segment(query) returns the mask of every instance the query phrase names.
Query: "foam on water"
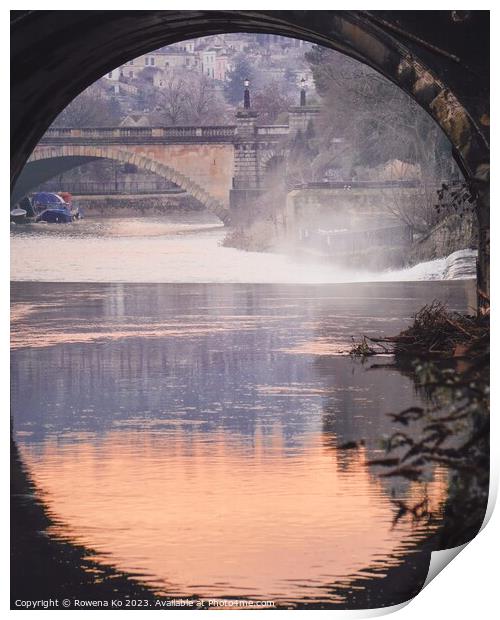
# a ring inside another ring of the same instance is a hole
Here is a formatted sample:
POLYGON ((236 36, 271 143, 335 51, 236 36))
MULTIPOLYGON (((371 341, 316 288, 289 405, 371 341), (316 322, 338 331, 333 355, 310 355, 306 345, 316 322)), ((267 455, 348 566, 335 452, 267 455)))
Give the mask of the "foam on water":
POLYGON ((455 252, 444 258, 437 259, 420 263, 410 268, 399 270, 392 270, 381 274, 381 280, 386 281, 409 281, 432 280, 447 280, 474 279, 476 276, 476 265, 477 251, 470 249, 463 249, 455 252))
POLYGON ((11 279, 18 281, 97 282, 192 283, 269 283, 308 284, 457 279, 474 277, 475 251, 463 249, 447 258, 420 264, 409 269, 380 272, 340 267, 322 258, 295 257, 285 254, 242 251, 222 245, 226 232, 217 222, 197 220, 183 214, 181 219, 149 218, 102 218, 65 225, 38 225, 13 231, 11 247, 11 279))

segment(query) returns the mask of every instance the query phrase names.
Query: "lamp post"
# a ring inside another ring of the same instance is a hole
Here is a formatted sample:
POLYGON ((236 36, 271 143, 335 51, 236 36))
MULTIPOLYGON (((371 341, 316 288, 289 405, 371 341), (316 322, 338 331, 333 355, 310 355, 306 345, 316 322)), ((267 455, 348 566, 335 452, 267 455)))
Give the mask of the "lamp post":
POLYGON ((302 77, 301 81, 300 100, 300 107, 305 107, 306 105, 306 82, 305 77, 302 77))
POLYGON ((248 78, 245 78, 244 83, 244 109, 250 109, 250 98, 249 83, 250 85, 248 78))

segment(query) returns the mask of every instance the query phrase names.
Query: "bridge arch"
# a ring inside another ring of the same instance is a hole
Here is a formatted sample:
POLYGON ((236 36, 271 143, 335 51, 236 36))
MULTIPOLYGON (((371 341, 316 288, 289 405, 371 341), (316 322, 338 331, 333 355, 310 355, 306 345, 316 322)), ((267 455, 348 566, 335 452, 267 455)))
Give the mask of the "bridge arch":
MULTIPOLYGON (((34 166, 39 162, 50 160, 66 160, 70 159, 74 161, 73 165, 69 164, 69 168, 78 166, 83 162, 94 161, 98 159, 107 159, 135 165, 141 170, 153 173, 174 183, 187 192, 205 206, 207 210, 221 219, 225 224, 229 223, 229 210, 222 203, 201 187, 194 181, 174 168, 156 160, 124 149, 111 146, 63 145, 65 146, 38 146, 32 154, 24 170, 29 173, 29 167, 34 166)), ((33 188, 28 186, 19 179, 24 188, 24 193, 33 188)))
POLYGON ((83 90, 107 72, 136 57, 165 45, 188 39, 226 32, 262 32, 298 38, 335 49, 371 66, 405 91, 433 117, 450 139, 469 177, 481 172, 478 168, 489 163, 488 54, 489 11, 483 11, 223 11, 72 11, 64 12, 36 11, 12 11, 12 138, 16 153, 12 163, 14 176, 18 174, 29 154, 55 116, 83 90))
POLYGON ((275 150, 266 150, 260 157, 259 162, 262 170, 267 171, 271 171, 279 162, 286 161, 288 154, 288 149, 282 148, 275 150))
POLYGON ((11 144, 11 187, 15 182, 30 154, 55 117, 84 89, 111 70, 141 55, 166 45, 193 38, 228 32, 256 32, 276 34, 305 40, 334 49, 370 66, 404 90, 434 119, 448 137, 454 148, 454 154, 467 179, 477 190, 476 206, 480 230, 479 241, 478 282, 480 290, 489 295, 489 11, 353 11, 230 11, 226 10, 160 11, 27 11, 11 11, 11 144))

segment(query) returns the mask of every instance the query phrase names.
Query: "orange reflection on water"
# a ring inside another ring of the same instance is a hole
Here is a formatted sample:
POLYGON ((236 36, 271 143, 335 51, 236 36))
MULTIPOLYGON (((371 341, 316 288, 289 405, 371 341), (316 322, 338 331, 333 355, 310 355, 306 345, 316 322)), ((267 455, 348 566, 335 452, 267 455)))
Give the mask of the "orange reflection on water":
MULTIPOLYGON (((337 451, 317 438, 295 449, 286 446, 278 423, 271 430, 259 431, 247 442, 223 432, 203 433, 195 428, 188 432, 175 426, 168 432, 113 431, 102 438, 82 436, 75 444, 50 439, 42 448, 20 443, 22 454, 50 512, 62 523, 54 531, 87 545, 121 570, 141 574, 140 578, 164 594, 223 597, 233 595, 292 602, 309 597, 327 599, 325 587, 360 572, 382 558, 388 566, 397 562, 394 553, 412 531, 408 520, 392 527, 394 511, 386 490, 365 464, 364 450, 353 451, 347 468, 339 466, 337 451)), ((440 478, 428 485, 434 500, 445 491, 440 478)))

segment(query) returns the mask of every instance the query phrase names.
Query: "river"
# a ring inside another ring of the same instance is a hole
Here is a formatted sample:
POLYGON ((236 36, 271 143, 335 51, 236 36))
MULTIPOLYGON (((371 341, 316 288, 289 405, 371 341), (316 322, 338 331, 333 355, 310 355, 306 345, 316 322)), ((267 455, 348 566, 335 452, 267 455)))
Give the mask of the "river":
POLYGON ((214 222, 197 214, 167 218, 87 220, 73 225, 17 227, 12 236, 12 430, 22 458, 54 523, 47 535, 87 546, 99 561, 108 563, 164 595, 272 600, 278 605, 300 607, 305 601, 326 605, 347 602, 354 583, 389 571, 414 552, 433 528, 404 519, 394 524, 394 499, 420 499, 425 492, 437 517, 446 501, 447 473, 437 467, 424 485, 380 477, 366 465, 366 460, 382 455, 381 439, 395 430, 387 413, 422 403, 410 379, 392 368, 371 368, 345 355, 353 336, 397 333, 423 304, 437 298, 464 312, 474 303, 473 282, 362 282, 364 274, 333 273, 330 265, 306 263, 284 256, 249 253, 219 246, 223 233, 214 222), (342 448, 346 442, 362 441, 357 449, 342 448))

